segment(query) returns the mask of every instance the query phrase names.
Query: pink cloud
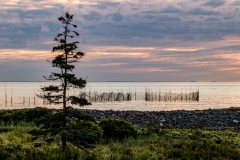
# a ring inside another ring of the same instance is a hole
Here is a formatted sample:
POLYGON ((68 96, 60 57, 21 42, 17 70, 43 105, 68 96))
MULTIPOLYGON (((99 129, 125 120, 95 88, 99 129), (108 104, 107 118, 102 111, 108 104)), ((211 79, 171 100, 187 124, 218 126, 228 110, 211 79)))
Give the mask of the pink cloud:
POLYGON ((132 73, 139 72, 137 73, 146 72, 176 72, 180 70, 163 69, 159 68, 130 68, 128 69, 119 69, 118 72, 125 72, 132 73))
POLYGON ((51 51, 37 50, 33 50, 15 49, 0 49, 0 61, 17 60, 45 60, 54 58, 57 54, 58 53, 52 53, 51 51))

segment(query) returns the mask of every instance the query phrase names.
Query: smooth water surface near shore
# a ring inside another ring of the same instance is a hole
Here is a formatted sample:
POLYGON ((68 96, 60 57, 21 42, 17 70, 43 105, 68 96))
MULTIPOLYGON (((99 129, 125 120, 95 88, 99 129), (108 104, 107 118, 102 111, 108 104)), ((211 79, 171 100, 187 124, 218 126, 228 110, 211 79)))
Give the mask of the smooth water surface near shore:
MULTIPOLYGON (((173 110, 199 110, 211 108, 228 108, 232 106, 236 107, 240 107, 240 82, 88 82, 87 86, 81 91, 90 92, 131 92, 133 96, 132 97, 132 101, 122 102, 103 102, 93 103, 93 105, 84 107, 84 108, 88 109, 111 110, 131 110, 150 111, 173 110), (164 92, 181 93, 190 92, 194 91, 199 90, 200 94, 199 102, 187 101, 175 101, 167 102, 163 101, 147 102, 144 99, 146 89, 151 91, 153 93, 164 92), (134 97, 136 92, 136 98, 134 97)), ((51 108, 61 108, 61 106, 43 104, 43 101, 35 95, 39 93, 41 86, 52 84, 57 84, 59 83, 39 82, 0 82, 0 109, 27 108, 37 106, 43 106, 51 108)), ((81 92, 79 89, 75 89, 70 91, 70 95, 77 95, 81 92)))

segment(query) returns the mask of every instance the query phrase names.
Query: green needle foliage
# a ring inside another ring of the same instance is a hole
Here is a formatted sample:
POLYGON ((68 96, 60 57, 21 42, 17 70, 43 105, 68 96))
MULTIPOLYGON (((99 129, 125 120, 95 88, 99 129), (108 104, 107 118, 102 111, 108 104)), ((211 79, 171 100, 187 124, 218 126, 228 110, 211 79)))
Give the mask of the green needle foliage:
POLYGON ((71 42, 69 39, 80 35, 75 31, 70 29, 71 27, 76 28, 78 27, 72 23, 73 16, 67 12, 64 17, 59 17, 58 19, 63 25, 63 29, 64 29, 62 33, 58 33, 57 37, 53 40, 58 43, 58 46, 54 47, 52 51, 62 53, 58 55, 51 61, 52 67, 59 68, 61 72, 55 73, 57 72, 53 72, 48 76, 44 76, 45 79, 51 81, 60 81, 60 85, 56 86, 52 85, 43 87, 40 89, 44 92, 38 96, 48 101, 52 104, 63 104, 63 109, 67 108, 67 102, 69 101, 73 104, 81 106, 87 105, 91 104, 85 99, 80 97, 71 96, 67 97, 67 91, 71 88, 84 88, 86 84, 86 80, 81 78, 77 78, 73 72, 74 67, 73 63, 77 62, 86 54, 75 50, 79 49, 77 48, 78 41, 71 42))
POLYGON ((45 125, 41 128, 45 131, 48 131, 50 135, 60 135, 62 143, 63 150, 66 150, 67 142, 73 142, 72 139, 67 135, 71 135, 73 131, 72 132, 73 127, 75 130, 80 128, 76 126, 77 121, 71 121, 68 119, 78 119, 78 117, 74 117, 74 115, 69 115, 70 113, 71 107, 66 105, 69 102, 75 105, 83 106, 92 104, 85 99, 86 98, 73 96, 68 96, 67 92, 68 92, 70 88, 84 88, 86 84, 86 80, 81 78, 77 78, 73 72, 75 67, 72 63, 78 62, 85 54, 85 53, 77 51, 78 47, 77 48, 78 41, 71 41, 72 37, 73 38, 80 35, 75 31, 70 28, 77 28, 77 25, 72 23, 73 19, 73 15, 72 15, 67 12, 64 17, 59 17, 58 20, 62 23, 63 27, 63 32, 58 34, 54 40, 59 44, 53 48, 52 52, 59 52, 60 54, 58 55, 51 61, 52 67, 59 69, 59 72, 53 72, 48 76, 44 76, 45 79, 51 81, 59 81, 60 83, 59 85, 55 85, 45 86, 41 88, 42 92, 38 97, 45 99, 51 104, 63 104, 63 111, 60 113, 56 113, 53 118, 48 119, 52 121, 50 123, 46 121, 45 125))

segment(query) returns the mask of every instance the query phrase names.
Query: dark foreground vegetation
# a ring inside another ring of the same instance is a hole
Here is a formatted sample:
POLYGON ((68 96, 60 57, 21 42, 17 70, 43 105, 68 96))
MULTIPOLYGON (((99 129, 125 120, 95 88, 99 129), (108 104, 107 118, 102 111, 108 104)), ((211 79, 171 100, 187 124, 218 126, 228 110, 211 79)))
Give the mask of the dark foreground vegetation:
POLYGON ((145 160, 149 159, 153 160, 162 159, 234 159, 240 159, 240 137, 238 128, 223 130, 211 130, 189 129, 176 129, 169 125, 158 126, 150 123, 142 127, 137 126, 127 121, 112 119, 104 119, 97 123, 94 118, 77 110, 71 109, 71 113, 75 113, 74 117, 79 118, 72 120, 69 127, 69 131, 65 130, 67 139, 67 149, 63 150, 61 146, 61 137, 62 133, 56 130, 58 123, 51 123, 61 114, 57 113, 52 110, 44 108, 35 108, 33 109, 11 110, 4 110, 0 111, 0 160, 95 160, 145 160), (48 132, 53 128, 57 131, 48 132))

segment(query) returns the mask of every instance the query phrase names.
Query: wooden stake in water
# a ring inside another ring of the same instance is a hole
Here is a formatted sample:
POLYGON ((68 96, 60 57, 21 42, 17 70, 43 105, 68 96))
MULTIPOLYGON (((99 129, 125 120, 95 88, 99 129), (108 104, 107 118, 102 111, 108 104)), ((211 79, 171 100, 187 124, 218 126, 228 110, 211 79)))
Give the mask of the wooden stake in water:
POLYGON ((34 90, 34 107, 36 105, 35 100, 35 87, 34 90))
POLYGON ((135 88, 135 101, 136 99, 136 86, 135 88))
POLYGON ((11 107, 12 105, 12 87, 11 89, 11 107))
POLYGON ((89 88, 89 102, 91 102, 91 94, 90 85, 89 88))
POLYGON ((159 89, 159 103, 161 101, 160 88, 159 89))
POLYGON ((5 107, 7 107, 7 94, 6 83, 5 86, 5 107))
POLYGON ((198 87, 197 96, 196 100, 199 101, 199 89, 198 87))

